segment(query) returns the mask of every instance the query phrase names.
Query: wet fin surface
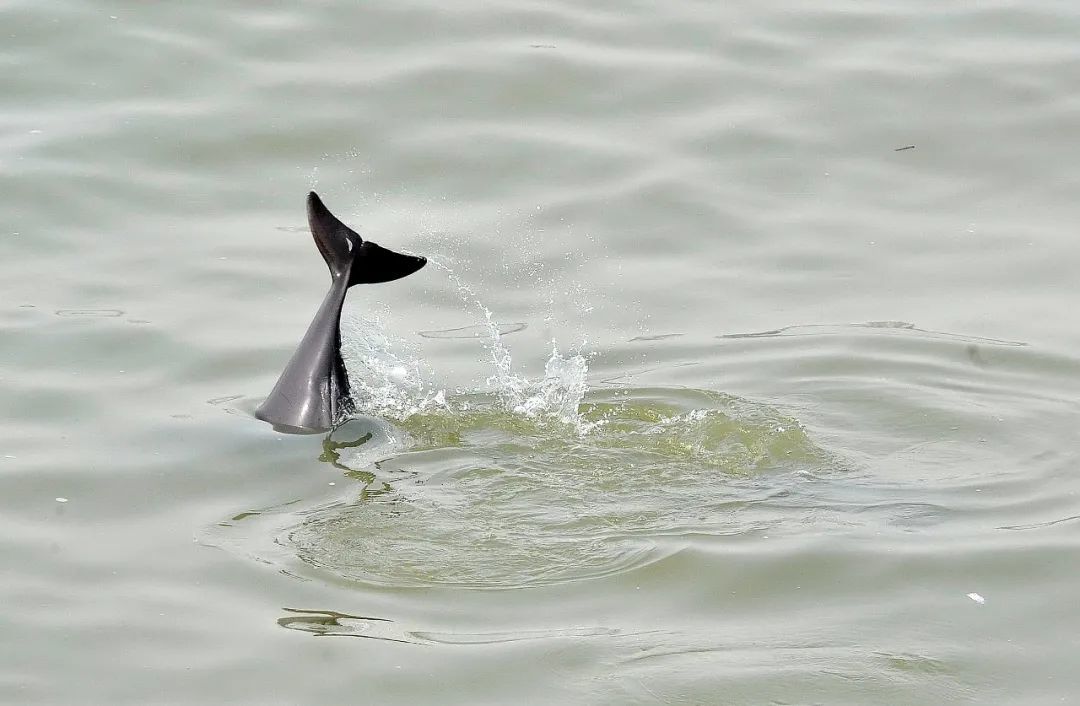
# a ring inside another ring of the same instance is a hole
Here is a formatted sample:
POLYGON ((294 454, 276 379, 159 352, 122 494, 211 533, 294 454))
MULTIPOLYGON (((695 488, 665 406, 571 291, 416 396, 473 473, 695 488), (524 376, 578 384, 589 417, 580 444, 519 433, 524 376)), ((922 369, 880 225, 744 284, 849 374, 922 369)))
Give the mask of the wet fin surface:
POLYGON ((343 223, 329 211, 316 193, 313 191, 308 194, 307 209, 309 226, 316 244, 333 276, 337 277, 347 272, 353 260, 352 250, 363 244, 363 240, 358 234, 343 223))
POLYGON ((382 247, 371 241, 363 242, 355 256, 348 286, 356 284, 381 283, 396 280, 412 274, 423 267, 427 261, 424 257, 399 253, 382 247))

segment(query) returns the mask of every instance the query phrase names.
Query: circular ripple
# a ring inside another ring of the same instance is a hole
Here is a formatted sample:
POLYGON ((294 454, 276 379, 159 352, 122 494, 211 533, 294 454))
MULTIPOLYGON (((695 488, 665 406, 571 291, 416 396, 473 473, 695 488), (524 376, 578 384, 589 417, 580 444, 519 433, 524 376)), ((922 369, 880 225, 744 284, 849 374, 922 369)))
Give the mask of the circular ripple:
MULTIPOLYGON (((409 438, 408 449, 379 465, 397 479, 373 481, 357 501, 308 511, 278 541, 294 548, 302 562, 350 580, 401 587, 443 585, 480 588, 508 588, 581 579, 619 572, 657 559, 665 553, 658 540, 667 535, 690 533, 735 534, 747 531, 737 509, 759 498, 761 473, 787 468, 814 468, 824 463, 824 454, 811 443, 797 422, 771 409, 724 395, 697 390, 620 390, 592 395, 580 408, 580 426, 508 413, 493 399, 475 396, 451 401, 451 408, 413 415, 396 425, 409 438)), ((351 460, 343 453, 338 461, 347 467, 351 460)))

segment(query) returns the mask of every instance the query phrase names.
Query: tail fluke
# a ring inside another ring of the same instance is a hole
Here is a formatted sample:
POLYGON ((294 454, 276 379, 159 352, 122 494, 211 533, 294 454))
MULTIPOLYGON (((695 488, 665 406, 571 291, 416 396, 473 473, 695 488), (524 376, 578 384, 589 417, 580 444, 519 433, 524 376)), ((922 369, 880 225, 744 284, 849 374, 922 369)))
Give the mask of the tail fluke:
POLYGON ((354 255, 354 262, 350 276, 349 285, 388 282, 405 277, 421 269, 427 262, 426 258, 395 252, 382 247, 371 241, 365 241, 354 255))
POLYGON ((308 196, 307 207, 309 226, 317 246, 334 278, 348 274, 348 286, 364 283, 381 283, 399 279, 415 272, 426 264, 426 258, 398 253, 381 247, 372 242, 366 242, 354 231, 344 224, 329 211, 313 190, 308 196))

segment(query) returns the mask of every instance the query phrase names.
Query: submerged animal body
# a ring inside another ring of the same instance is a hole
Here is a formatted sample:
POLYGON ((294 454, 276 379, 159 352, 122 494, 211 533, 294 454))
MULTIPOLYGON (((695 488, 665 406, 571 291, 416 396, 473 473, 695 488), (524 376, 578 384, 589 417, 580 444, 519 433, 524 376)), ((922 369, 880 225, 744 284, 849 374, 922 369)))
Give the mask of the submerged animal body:
POLYGON ((307 201, 308 222, 316 244, 328 266, 332 279, 330 288, 302 340, 267 399, 257 409, 254 416, 272 424, 276 430, 294 433, 317 433, 327 431, 343 418, 349 399, 349 381, 341 354, 340 318, 347 291, 354 284, 389 282, 413 274, 427 263, 425 258, 393 252, 364 239, 330 213, 316 193, 310 192, 307 201))

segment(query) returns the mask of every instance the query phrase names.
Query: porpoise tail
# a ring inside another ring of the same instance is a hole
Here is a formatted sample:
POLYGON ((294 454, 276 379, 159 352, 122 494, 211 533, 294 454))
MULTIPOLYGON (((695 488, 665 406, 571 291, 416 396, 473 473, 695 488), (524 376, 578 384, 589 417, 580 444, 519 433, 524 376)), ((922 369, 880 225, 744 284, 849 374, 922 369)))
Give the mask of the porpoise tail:
POLYGON ((257 409, 254 416, 270 423, 279 431, 295 433, 315 433, 328 431, 346 414, 349 398, 349 383, 344 363, 341 357, 340 316, 348 288, 356 284, 381 283, 399 279, 415 272, 426 264, 425 258, 395 252, 363 239, 330 212, 315 192, 310 192, 307 201, 308 223, 316 244, 331 273, 331 286, 302 340, 267 399, 257 409))

